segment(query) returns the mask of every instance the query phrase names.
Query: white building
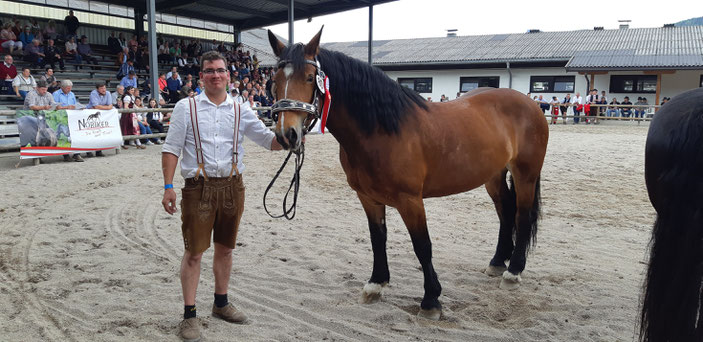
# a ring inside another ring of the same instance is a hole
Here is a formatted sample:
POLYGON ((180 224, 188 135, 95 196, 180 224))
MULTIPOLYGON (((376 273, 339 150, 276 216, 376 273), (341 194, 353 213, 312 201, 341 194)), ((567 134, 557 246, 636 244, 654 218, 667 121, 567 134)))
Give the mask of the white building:
MULTIPOLYGON (((664 97, 671 97, 688 89, 703 86, 703 26, 674 27, 667 25, 661 28, 622 29, 606 30, 601 29, 560 32, 541 32, 534 30, 527 33, 374 41, 373 64, 401 83, 436 101, 444 94, 452 100, 459 94, 481 86, 510 88, 535 95, 542 95, 547 99, 556 96, 561 99, 568 93, 586 95, 588 89, 596 88, 599 92, 605 90, 609 99, 615 97, 620 101, 627 95, 634 104, 638 97, 646 97, 651 104, 658 103, 664 97)), ((367 60, 367 42, 324 43, 323 48, 339 51, 361 60, 367 60)))

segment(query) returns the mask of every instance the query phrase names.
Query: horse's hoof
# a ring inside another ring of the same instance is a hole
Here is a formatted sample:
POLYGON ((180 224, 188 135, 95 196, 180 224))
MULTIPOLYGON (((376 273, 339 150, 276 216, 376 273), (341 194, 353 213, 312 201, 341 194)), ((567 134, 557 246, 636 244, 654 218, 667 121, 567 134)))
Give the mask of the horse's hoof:
POLYGON ((431 320, 436 321, 440 320, 442 310, 439 308, 428 309, 430 310, 421 309, 418 313, 418 317, 420 317, 431 320))
POLYGON ((514 290, 520 287, 521 277, 519 274, 515 275, 506 270, 503 274, 501 282, 499 287, 502 289, 509 290, 514 290))
POLYGON ((371 283, 367 283, 364 287, 362 291, 361 302, 363 304, 371 304, 380 301, 382 294, 382 289, 385 284, 371 283))
POLYGON ((485 273, 489 276, 494 277, 500 276, 507 270, 507 266, 496 266, 488 264, 490 265, 485 269, 485 273))

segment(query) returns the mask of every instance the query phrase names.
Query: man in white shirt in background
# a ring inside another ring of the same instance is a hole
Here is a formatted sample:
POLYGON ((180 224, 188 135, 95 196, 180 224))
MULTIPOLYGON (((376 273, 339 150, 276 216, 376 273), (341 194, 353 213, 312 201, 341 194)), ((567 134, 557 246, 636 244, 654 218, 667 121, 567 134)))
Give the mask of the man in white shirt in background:
POLYGON ((578 124, 579 122, 579 118, 580 114, 583 109, 582 104, 583 106, 583 99, 580 94, 580 93, 577 92, 575 96, 572 99, 573 108, 574 114, 573 124, 578 124))
POLYGON ((173 215, 176 211, 177 196, 172 184, 179 157, 183 156, 181 163, 181 173, 185 180, 185 186, 182 190, 182 231, 185 248, 180 274, 184 303, 184 319, 179 325, 179 336, 186 341, 200 340, 200 322, 196 316, 195 299, 200 273, 200 264, 203 253, 210 245, 210 237, 213 236, 214 246, 213 269, 215 277, 215 302, 212 309, 213 316, 234 323, 245 323, 248 317, 228 302, 227 292, 232 262, 232 256, 244 202, 244 186, 242 180, 244 150, 242 144, 245 136, 264 148, 275 150, 283 150, 273 134, 249 107, 237 104, 226 90, 230 77, 225 58, 215 50, 202 55, 200 77, 206 88, 200 95, 180 100, 174 108, 167 137, 162 152, 162 164, 165 188, 162 203, 166 212, 173 215), (191 120, 197 121, 194 130, 191 120), (198 114, 191 117, 191 109, 198 114))

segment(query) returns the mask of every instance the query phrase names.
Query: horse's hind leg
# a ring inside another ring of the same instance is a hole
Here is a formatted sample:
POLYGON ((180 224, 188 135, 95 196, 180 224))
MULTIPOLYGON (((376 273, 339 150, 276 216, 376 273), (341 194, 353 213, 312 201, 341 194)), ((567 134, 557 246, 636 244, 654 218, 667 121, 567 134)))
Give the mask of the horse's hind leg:
POLYGON ((432 248, 430 238, 428 231, 424 206, 422 198, 418 197, 410 197, 401 199, 400 204, 397 208, 410 234, 415 253, 422 267, 424 278, 424 285, 425 293, 421 305, 421 309, 418 316, 434 320, 438 320, 441 315, 441 305, 438 298, 441 293, 441 287, 432 263, 432 248))
POLYGON ((361 194, 358 194, 367 216, 373 253, 374 255, 373 271, 370 279, 363 289, 361 303, 373 303, 379 301, 381 296, 382 287, 386 285, 389 280, 389 272, 387 260, 386 247, 387 231, 385 219, 385 205, 379 203, 361 194))
POLYGON ((505 169, 485 184, 486 190, 493 201, 500 221, 500 227, 498 241, 495 254, 485 271, 488 276, 501 276, 507 269, 505 261, 510 259, 514 248, 513 239, 513 230, 515 225, 516 207, 515 193, 509 188, 506 182, 507 169, 505 169))
POLYGON ((514 172, 513 176, 516 195, 516 203, 517 211, 515 220, 517 229, 515 241, 515 246, 510 260, 510 264, 507 271, 503 273, 503 278, 499 287, 507 289, 514 289, 518 287, 521 280, 520 275, 524 269, 526 264, 526 257, 530 244, 534 240, 537 230, 537 223, 540 211, 539 187, 539 175, 533 176, 527 176, 514 172))

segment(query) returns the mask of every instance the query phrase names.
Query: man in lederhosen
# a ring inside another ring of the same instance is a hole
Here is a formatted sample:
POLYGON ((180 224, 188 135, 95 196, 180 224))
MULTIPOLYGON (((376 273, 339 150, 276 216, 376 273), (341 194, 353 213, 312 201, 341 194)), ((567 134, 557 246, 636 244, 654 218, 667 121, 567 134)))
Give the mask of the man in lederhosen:
POLYGON ((211 315, 233 323, 245 323, 248 317, 228 302, 227 292, 232 262, 232 256, 244 202, 244 188, 241 172, 245 170, 242 161, 244 151, 242 144, 244 135, 266 149, 282 150, 275 136, 263 123, 249 106, 239 105, 225 92, 230 78, 224 57, 215 50, 202 55, 200 78, 204 83, 205 90, 197 96, 180 100, 174 108, 162 156, 165 190, 162 203, 167 213, 173 214, 177 211, 176 204, 177 196, 172 183, 178 160, 182 154, 181 173, 185 180, 181 203, 182 232, 185 249, 180 274, 184 303, 184 319, 179 325, 179 336, 186 341, 198 341, 200 337, 200 323, 196 316, 195 301, 196 291, 199 280, 201 259, 204 251, 210 246, 211 234, 214 245, 213 269, 215 277, 214 303, 211 315))

